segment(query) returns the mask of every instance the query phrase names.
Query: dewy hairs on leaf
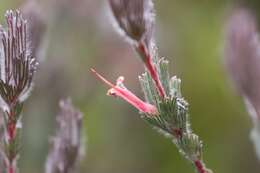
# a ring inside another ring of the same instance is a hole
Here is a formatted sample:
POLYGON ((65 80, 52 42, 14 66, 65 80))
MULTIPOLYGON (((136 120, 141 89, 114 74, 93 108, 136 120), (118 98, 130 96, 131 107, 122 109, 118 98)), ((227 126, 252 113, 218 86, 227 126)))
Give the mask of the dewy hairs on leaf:
POLYGON ((117 96, 125 100, 139 110, 142 118, 152 126, 170 137, 179 150, 182 155, 193 164, 198 173, 212 173, 212 171, 206 168, 202 158, 202 142, 197 135, 193 133, 190 127, 188 108, 188 104, 181 95, 181 81, 176 77, 170 78, 169 73, 167 60, 158 56, 156 46, 153 40, 153 34, 155 21, 154 18, 155 15, 152 0, 109 0, 114 19, 117 23, 118 30, 126 37, 132 47, 136 50, 145 66, 145 73, 139 77, 140 83, 144 93, 146 101, 143 101, 137 97, 123 85, 123 77, 119 77, 116 85, 112 84, 99 74, 93 69, 91 70, 94 74, 111 88, 108 92, 108 95, 113 96, 117 96))

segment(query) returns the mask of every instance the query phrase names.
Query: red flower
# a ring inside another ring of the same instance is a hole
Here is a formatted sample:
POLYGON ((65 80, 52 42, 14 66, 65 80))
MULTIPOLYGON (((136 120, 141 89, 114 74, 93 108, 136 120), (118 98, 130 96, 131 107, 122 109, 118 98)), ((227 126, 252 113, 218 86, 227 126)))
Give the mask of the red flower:
POLYGON ((93 69, 90 70, 101 80, 106 84, 112 88, 110 89, 109 89, 107 93, 109 96, 113 96, 120 97, 136 108, 140 111, 144 113, 146 113, 150 115, 154 115, 158 114, 157 108, 155 106, 145 102, 140 99, 130 91, 123 85, 124 78, 125 77, 121 76, 117 79, 117 81, 116 85, 115 85, 108 81, 102 76, 93 69))

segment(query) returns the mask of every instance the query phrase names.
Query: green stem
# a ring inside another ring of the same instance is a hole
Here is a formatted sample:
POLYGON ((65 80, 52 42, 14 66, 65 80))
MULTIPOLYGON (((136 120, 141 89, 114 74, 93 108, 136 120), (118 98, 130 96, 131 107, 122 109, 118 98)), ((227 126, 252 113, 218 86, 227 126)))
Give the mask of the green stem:
POLYGON ((195 162, 194 160, 194 164, 196 169, 198 173, 214 173, 210 170, 209 170, 206 168, 204 163, 202 163, 204 162, 200 160, 196 160, 195 162))
POLYGON ((16 106, 10 106, 10 108, 9 112, 6 112, 7 116, 7 128, 6 126, 7 134, 7 139, 5 147, 6 147, 5 151, 7 152, 6 154, 8 161, 7 159, 6 167, 7 173, 16 173, 17 168, 16 161, 17 156, 18 152, 17 145, 18 136, 17 133, 17 129, 16 125, 18 120, 16 118, 20 116, 15 114, 17 113, 16 109, 16 106))

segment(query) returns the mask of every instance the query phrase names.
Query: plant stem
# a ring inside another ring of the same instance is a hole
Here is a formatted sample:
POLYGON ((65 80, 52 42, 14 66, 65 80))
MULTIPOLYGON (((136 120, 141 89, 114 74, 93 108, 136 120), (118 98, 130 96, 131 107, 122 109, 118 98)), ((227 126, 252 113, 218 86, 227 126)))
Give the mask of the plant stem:
POLYGON ((196 168, 196 169, 198 172, 199 173, 211 173, 205 166, 205 164, 200 160, 196 160, 195 162, 194 160, 194 164, 196 168))
POLYGON ((7 138, 5 148, 8 163, 6 164, 7 168, 7 173, 15 173, 17 169, 16 163, 17 153, 18 155, 17 142, 17 137, 18 139, 17 130, 17 126, 16 128, 17 121, 17 117, 19 117, 19 115, 16 115, 16 106, 9 106, 10 108, 9 112, 7 111, 6 110, 7 122, 7 128, 6 126, 7 134, 7 138))
POLYGON ((15 173, 13 166, 11 165, 8 169, 8 173, 15 173))
POLYGON ((152 61, 152 57, 151 55, 144 44, 142 43, 140 43, 138 47, 138 52, 141 53, 142 59, 145 64, 145 65, 147 69, 154 81, 157 89, 161 97, 161 98, 165 98, 165 91, 159 78, 159 76, 157 70, 152 61))

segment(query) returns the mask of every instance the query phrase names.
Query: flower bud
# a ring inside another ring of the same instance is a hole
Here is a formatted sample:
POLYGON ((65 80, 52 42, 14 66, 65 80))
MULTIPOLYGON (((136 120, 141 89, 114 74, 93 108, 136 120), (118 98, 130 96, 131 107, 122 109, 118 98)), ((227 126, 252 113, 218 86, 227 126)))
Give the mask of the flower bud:
MULTIPOLYGON (((8 105, 12 104, 17 101, 23 102, 28 96, 31 90, 32 86, 32 81, 37 65, 35 58, 31 55, 31 50, 28 44, 27 22, 19 11, 8 10, 5 16, 6 18, 7 28, 0 27, 0 42, 1 65, 0 90, 1 102, 3 101, 8 105)), ((3 103, 2 107, 4 110, 5 106, 3 103)))
POLYGON ((152 38, 154 28, 155 16, 153 4, 151 0, 109 0, 111 8, 119 29, 120 29, 122 33, 128 37, 131 41, 138 42, 143 41, 149 43, 152 38))

